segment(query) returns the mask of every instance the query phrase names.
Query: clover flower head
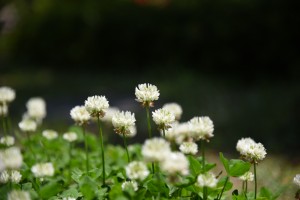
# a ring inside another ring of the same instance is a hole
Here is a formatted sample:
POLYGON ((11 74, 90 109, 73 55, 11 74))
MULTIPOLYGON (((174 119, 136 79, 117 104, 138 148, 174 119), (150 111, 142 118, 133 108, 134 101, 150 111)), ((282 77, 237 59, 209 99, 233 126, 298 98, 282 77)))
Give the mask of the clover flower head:
POLYGON ((189 163, 187 159, 183 153, 179 152, 171 152, 165 159, 161 161, 161 167, 164 172, 169 175, 174 175, 179 174, 184 175, 188 175, 189 171, 189 163))
POLYGON ((293 183, 299 187, 300 187, 300 174, 297 174, 293 179, 293 183))
POLYGON ((179 148, 182 153, 186 154, 190 154, 195 155, 198 151, 198 145, 194 142, 190 141, 192 142, 183 142, 180 146, 179 148))
POLYGON ((0 104, 4 104, 12 102, 15 98, 16 95, 14 90, 11 88, 6 86, 2 86, 1 88, 0 86, 0 104))
POLYGON ((3 183, 8 183, 6 182, 11 181, 13 183, 19 183, 21 180, 22 176, 19 171, 15 170, 6 170, 0 173, 0 182, 3 183))
POLYGON ((7 197, 7 200, 31 200, 30 194, 26 191, 14 190, 10 192, 7 197))
POLYGON ((23 158, 20 149, 17 147, 10 147, 4 150, 0 151, 0 161, 2 161, 5 168, 8 169, 19 169, 21 166, 23 162, 23 158))
POLYGON ((116 107, 110 107, 106 109, 106 113, 105 114, 101 119, 101 121, 109 123, 111 126, 112 121, 112 117, 113 117, 115 113, 119 112, 119 109, 116 107))
POLYGON ((105 96, 100 96, 96 95, 94 96, 88 97, 86 101, 85 99, 85 105, 86 109, 90 114, 93 117, 99 117, 101 118, 105 116, 106 109, 109 107, 109 103, 106 98, 105 96))
POLYGON ((254 174, 251 172, 246 172, 246 173, 239 177, 239 179, 241 179, 243 181, 248 181, 252 182, 254 179, 254 174))
POLYGON ((75 122, 76 123, 79 125, 83 125, 87 123, 91 118, 91 117, 88 111, 87 111, 85 106, 75 106, 75 107, 71 109, 70 113, 71 117, 75 122))
POLYGON ((197 181, 196 185, 198 185, 200 187, 206 187, 204 186, 211 188, 217 187, 216 186, 218 182, 218 181, 214 174, 210 172, 206 172, 205 174, 201 174, 197 177, 197 181))
POLYGON ((6 103, 2 104, 0 104, 0 116, 7 116, 8 112, 8 107, 6 103))
POLYGON ((156 86, 148 83, 149 84, 144 83, 146 84, 139 84, 138 87, 135 88, 135 91, 136 101, 141 102, 143 106, 149 107, 153 107, 153 102, 156 100, 158 100, 160 94, 159 91, 156 86))
POLYGON ((125 169, 126 171, 127 177, 134 180, 139 180, 141 181, 145 179, 149 174, 150 173, 146 166, 143 162, 137 161, 133 161, 127 165, 125 169))
POLYGON ((30 98, 26 104, 27 110, 27 114, 26 112, 25 117, 27 117, 31 119, 34 119, 37 123, 41 123, 41 122, 46 116, 46 103, 44 99, 40 97, 32 97, 34 98, 30 98))
POLYGON ((35 177, 42 178, 48 176, 50 177, 54 175, 54 168, 52 163, 50 162, 46 163, 42 163, 34 164, 36 165, 32 166, 31 171, 35 177))
POLYGON ((6 183, 10 180, 10 176, 8 171, 6 170, 4 170, 4 171, 0 173, 0 183, 6 183))
POLYGON ((162 106, 164 107, 161 107, 170 111, 170 112, 174 114, 175 118, 175 120, 180 120, 181 116, 183 111, 182 112, 182 108, 179 104, 175 103, 168 103, 162 106))
POLYGON ((121 111, 114 114, 114 115, 112 118, 112 122, 115 132, 122 135, 126 135, 125 136, 133 134, 134 131, 136 131, 134 127, 135 127, 135 121, 136 121, 134 113, 132 113, 129 111, 123 112, 125 111, 121 111))
POLYGON ((213 137, 214 126, 212 120, 208 117, 204 116, 206 117, 196 117, 192 118, 189 122, 190 130, 192 132, 194 140, 209 140, 209 138, 213 137))
POLYGON ((155 162, 164 160, 170 153, 171 151, 170 147, 170 143, 165 140, 161 138, 153 138, 145 141, 144 145, 142 147, 142 154, 146 162, 155 162))
POLYGON ((2 144, 8 147, 11 146, 13 146, 15 144, 15 140, 14 137, 10 136, 5 136, 0 139, 0 144, 2 144))
POLYGON ((266 154, 266 150, 264 147, 261 143, 256 143, 253 139, 249 138, 241 138, 237 143, 236 147, 237 151, 241 154, 242 157, 249 161, 253 162, 257 162, 264 159, 267 153, 266 154))
POLYGON ((175 142, 179 145, 180 145, 185 141, 191 141, 193 136, 191 133, 190 128, 190 126, 188 122, 182 122, 184 123, 180 123, 176 126, 175 127, 174 132, 175 130, 176 139, 175 137, 175 142))
POLYGON ((172 123, 175 121, 175 115, 168 110, 163 108, 162 109, 158 109, 153 112, 152 113, 153 121, 157 124, 159 129, 162 130, 166 130, 170 128, 172 123))
POLYGON ((121 186, 123 191, 131 190, 136 191, 138 190, 138 185, 136 181, 126 181, 124 182, 123 182, 121 186))
POLYGON ((42 134, 46 139, 51 140, 52 140, 58 137, 58 133, 56 131, 48 129, 49 130, 44 130, 42 133, 42 134))
POLYGON ((74 132, 67 132, 63 134, 63 139, 69 142, 73 142, 77 140, 78 137, 76 133, 74 132))
POLYGON ((34 120, 28 119, 23 119, 18 125, 20 129, 24 132, 35 132, 37 128, 37 124, 34 120))
POLYGON ((76 200, 76 198, 70 197, 65 197, 61 200, 76 200))

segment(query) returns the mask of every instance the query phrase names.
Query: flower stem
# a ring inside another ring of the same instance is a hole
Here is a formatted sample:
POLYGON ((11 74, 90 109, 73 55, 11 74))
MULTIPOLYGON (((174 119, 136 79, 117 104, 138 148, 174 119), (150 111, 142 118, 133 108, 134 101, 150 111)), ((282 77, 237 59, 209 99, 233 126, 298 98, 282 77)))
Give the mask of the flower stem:
POLYGON ((68 164, 69 170, 69 181, 71 181, 71 166, 72 152, 72 144, 70 141, 69 146, 69 166, 68 164))
POLYGON ((162 131, 163 129, 163 138, 165 138, 165 129, 163 127, 162 131))
POLYGON ((246 179, 245 184, 245 194, 247 194, 248 186, 248 181, 246 179))
POLYGON ((229 178, 227 175, 226 178, 224 185, 220 194, 219 200, 221 200, 221 198, 225 189, 227 183, 229 179, 229 178))
POLYGON ((30 136, 28 132, 26 132, 27 137, 29 142, 29 148, 31 152, 32 156, 33 155, 35 163, 37 161, 36 156, 33 150, 32 145, 32 141, 30 136))
POLYGON ((5 116, 2 116, 2 122, 4 135, 7 136, 6 121, 5 123, 6 119, 5 121, 5 116))
POLYGON ((85 141, 85 146, 86 160, 86 172, 87 176, 89 172, 89 161, 88 150, 88 146, 87 135, 86 134, 84 125, 82 125, 82 128, 85 141))
POLYGON ((255 188, 254 199, 256 199, 257 193, 257 178, 256 167, 256 163, 254 160, 254 174, 255 184, 255 188))
MULTIPOLYGON (((202 158, 202 165, 203 175, 205 172, 205 141, 203 140, 201 140, 201 144, 202 158)), ((203 200, 207 200, 207 188, 205 185, 203 188, 203 200)))
MULTIPOLYGON (((152 138, 152 132, 151 128, 150 115, 149 106, 146 106, 146 113, 147 117, 148 131, 149 138, 152 138)), ((154 174, 155 173, 155 169, 154 162, 152 162, 152 173, 154 174)))
POLYGON ((130 162, 130 158, 127 146, 127 143, 125 134, 123 132, 123 137, 124 145, 126 150, 128 163, 130 162))
POLYGON ((102 170, 103 178, 102 185, 105 185, 106 176, 105 171, 105 160, 104 151, 103 136, 102 128, 100 120, 100 118, 98 115, 97 120, 99 132, 99 135, 101 147, 102 164, 102 170))

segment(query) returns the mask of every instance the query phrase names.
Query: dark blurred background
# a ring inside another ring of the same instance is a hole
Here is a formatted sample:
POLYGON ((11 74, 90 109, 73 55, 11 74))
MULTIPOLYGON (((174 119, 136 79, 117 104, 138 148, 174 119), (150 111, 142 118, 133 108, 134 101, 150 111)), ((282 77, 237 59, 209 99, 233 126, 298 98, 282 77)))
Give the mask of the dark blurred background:
POLYGON ((68 112, 72 107, 83 103, 87 96, 98 94, 107 96, 111 105, 136 112, 138 119, 138 139, 146 138, 145 112, 135 100, 134 89, 139 83, 149 82, 158 86, 162 96, 156 104, 157 108, 168 102, 177 102, 183 107, 184 113, 181 121, 187 121, 194 116, 209 115, 215 123, 215 137, 211 142, 211 146, 218 151, 235 151, 236 141, 242 137, 251 137, 264 144, 270 154, 286 154, 295 162, 299 153, 300 132, 298 127, 300 110, 299 49, 300 22, 299 3, 289 0, 285 1, 279 0, 268 1, 254 0, 189 0, 95 0, 73 1, 45 0, 15 1, 5 0, 0 2, 0 85, 7 85, 16 89, 17 97, 12 106, 11 111, 17 123, 25 109, 25 103, 31 96, 43 96, 47 102, 48 114, 45 126, 56 127, 62 131, 66 125, 72 125, 68 112))

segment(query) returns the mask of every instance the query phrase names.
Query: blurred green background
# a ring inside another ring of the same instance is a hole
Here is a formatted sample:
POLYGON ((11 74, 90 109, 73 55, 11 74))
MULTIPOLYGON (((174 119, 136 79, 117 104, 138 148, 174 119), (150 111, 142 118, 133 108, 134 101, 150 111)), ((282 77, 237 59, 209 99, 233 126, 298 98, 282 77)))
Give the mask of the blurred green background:
POLYGON ((11 109, 16 124, 25 110, 25 103, 31 96, 43 96, 47 102, 48 114, 45 127, 56 127, 62 131, 66 125, 72 125, 69 115, 70 109, 76 105, 82 104, 89 95, 106 95, 111 105, 124 109, 134 111, 138 117, 138 141, 146 137, 145 112, 135 100, 134 89, 138 84, 147 82, 157 85, 162 95, 154 108, 159 107, 168 102, 177 102, 183 107, 184 113, 181 121, 187 121, 194 116, 209 115, 215 123, 215 136, 210 145, 217 151, 235 151, 235 143, 242 137, 251 137, 264 144, 270 154, 286 154, 292 162, 298 162, 300 132, 298 127, 300 108, 299 54, 300 16, 295 1, 229 0, 225 1, 193 0, 188 1, 176 0, 105 0, 65 1, 51 0, 11 1, 7 0, 0 3, 0 84, 10 86, 16 89, 17 97, 11 109))

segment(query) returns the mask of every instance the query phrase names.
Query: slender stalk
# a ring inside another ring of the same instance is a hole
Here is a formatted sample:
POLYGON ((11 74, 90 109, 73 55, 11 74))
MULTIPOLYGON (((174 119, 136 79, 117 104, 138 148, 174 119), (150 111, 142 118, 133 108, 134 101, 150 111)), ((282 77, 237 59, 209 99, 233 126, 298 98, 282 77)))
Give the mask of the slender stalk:
POLYGON ((6 121, 5 123, 6 119, 5 121, 5 116, 2 116, 2 122, 4 135, 7 136, 6 121))
POLYGON ((98 115, 97 120, 99 132, 99 135, 101 147, 101 151, 102 163, 102 170, 103 178, 102 185, 105 185, 106 176, 105 171, 105 158, 104 151, 103 136, 102 126, 101 125, 100 118, 98 115))
POLYGON ((247 194, 248 186, 248 181, 246 179, 245 184, 245 194, 247 194))
MULTIPOLYGON (((151 128, 150 115, 149 106, 146 106, 146 113, 147 117, 148 131, 149 138, 152 138, 152 132, 151 128)), ((152 162, 152 173, 154 174, 155 173, 155 169, 154 162, 152 162)))
POLYGON ((11 123, 8 113, 7 116, 5 118, 6 127, 8 135, 11 135, 11 123))
POLYGON ((123 138, 125 149, 126 150, 128 163, 130 162, 130 158, 127 146, 127 143, 125 134, 123 132, 123 138))
POLYGON ((29 134, 29 132, 26 132, 27 137, 29 142, 29 148, 31 152, 32 156, 33 155, 35 162, 37 161, 36 156, 33 150, 32 146, 32 142, 31 138, 29 134))
POLYGON ((163 138, 165 138, 165 129, 163 127, 162 131, 163 129, 163 138))
POLYGON ((85 141, 85 146, 86 160, 86 172, 87 176, 89 172, 89 161, 88 150, 88 146, 87 135, 86 134, 84 125, 82 125, 82 128, 85 141))
POLYGON ((254 172, 255 186, 255 190, 254 199, 256 199, 257 193, 257 177, 256 168, 256 164, 254 160, 254 172))
POLYGON ((73 147, 72 142, 70 142, 69 145, 69 166, 68 164, 69 170, 69 182, 71 179, 71 166, 72 152, 72 145, 73 147))
POLYGON ((242 184, 242 192, 245 193, 245 181, 243 181, 242 184))
POLYGON ((229 177, 227 175, 224 185, 220 194, 219 200, 221 200, 221 198, 225 189, 226 185, 228 181, 229 177))
MULTIPOLYGON (((203 173, 205 173, 205 141, 203 140, 201 140, 201 144, 202 158, 202 165, 203 173)), ((205 185, 203 188, 203 200, 207 200, 207 188, 205 185)))

